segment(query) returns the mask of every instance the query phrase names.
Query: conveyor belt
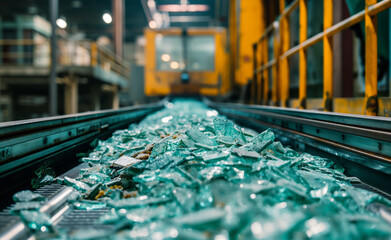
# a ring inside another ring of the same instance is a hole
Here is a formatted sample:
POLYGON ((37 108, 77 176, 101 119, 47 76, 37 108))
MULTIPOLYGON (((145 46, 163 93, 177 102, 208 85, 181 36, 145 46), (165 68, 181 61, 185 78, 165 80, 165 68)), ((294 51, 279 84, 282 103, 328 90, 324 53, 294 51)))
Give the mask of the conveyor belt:
MULTIPOLYGON (((54 221, 53 225, 62 229, 68 232, 76 231, 80 229, 113 230, 119 226, 112 225, 104 225, 98 222, 99 218, 110 211, 109 207, 93 210, 86 210, 74 209, 67 205, 66 198, 73 192, 72 188, 67 187, 57 184, 52 184, 37 189, 36 192, 41 194, 48 199, 49 206, 43 205, 41 209, 49 214, 54 221)), ((308 150, 317 147, 318 153, 326 152, 330 157, 337 156, 336 161, 340 161, 346 158, 347 154, 342 154, 346 149, 341 149, 335 146, 329 147, 326 142, 316 143, 315 137, 309 140, 305 131, 307 126, 303 123, 303 125, 290 132, 290 123, 286 124, 281 122, 281 127, 275 120, 269 119, 273 124, 266 121, 261 121, 262 119, 255 110, 251 111, 251 115, 246 115, 249 111, 241 109, 236 106, 234 111, 229 105, 210 103, 209 101, 209 106, 213 107, 236 120, 246 126, 256 128, 257 130, 274 125, 276 130, 277 135, 280 134, 280 140, 289 144, 299 150, 308 150), (302 133, 301 138, 294 135, 295 132, 302 133), (298 141, 297 145, 292 144, 292 140, 298 141)), ((26 239, 31 233, 23 224, 18 217, 8 213, 11 206, 0 213, 0 238, 13 235, 17 239, 26 239)), ((389 177, 389 168, 388 161, 380 161, 375 164, 368 164, 366 161, 369 156, 364 154, 360 156, 360 152, 355 152, 354 164, 362 166, 364 170, 376 171, 377 176, 382 176, 389 177), (382 168, 377 167, 382 165, 382 168)), ((368 210, 380 215, 391 224, 391 210, 383 204, 375 203, 367 206, 368 210)), ((359 183, 354 186, 374 192, 383 196, 391 200, 390 194, 366 183, 359 183)), ((75 179, 79 174, 80 169, 85 168, 86 164, 81 164, 62 175, 62 177, 67 176, 75 179)), ((384 147, 388 145, 387 139, 382 139, 385 143, 384 147)), ((280 118, 281 116, 271 115, 268 117, 273 117, 280 118)), ((373 129, 370 131, 383 131, 381 129, 373 129)), ((388 123, 378 125, 386 127, 388 123)), ((353 135, 354 131, 347 134, 353 135)), ((365 135, 362 131, 359 135, 365 135)), ((386 130, 383 135, 388 134, 386 130)), ((316 127, 321 128, 321 126, 316 127)))
POLYGON ((228 104, 216 103, 205 100, 208 106, 233 119, 244 126, 256 129, 262 129, 273 128, 279 140, 299 151, 308 152, 326 157, 340 163, 345 166, 349 175, 356 176, 368 184, 387 193, 391 193, 391 185, 387 183, 391 180, 391 119, 384 117, 376 117, 346 114, 330 113, 324 112, 262 106, 235 104, 228 104))
MULTIPOLYGON (((10 210, 15 205, 13 204, 0 211, 0 239, 26 239, 31 236, 31 231, 25 227, 19 216, 14 215, 10 214, 10 210)), ((61 198, 60 202, 65 203, 65 199, 69 196, 70 191, 67 191, 66 194, 62 194, 65 190, 70 188, 63 185, 57 184, 51 184, 40 187, 33 192, 38 193, 45 197, 49 203, 51 199, 61 198)), ((83 163, 75 167, 61 175, 60 177, 64 177, 67 176, 72 178, 76 178, 80 173, 80 169, 85 168, 86 164, 83 163)), ((53 211, 52 215, 54 215, 59 211, 53 211)), ((57 210, 62 208, 60 203, 57 210)))

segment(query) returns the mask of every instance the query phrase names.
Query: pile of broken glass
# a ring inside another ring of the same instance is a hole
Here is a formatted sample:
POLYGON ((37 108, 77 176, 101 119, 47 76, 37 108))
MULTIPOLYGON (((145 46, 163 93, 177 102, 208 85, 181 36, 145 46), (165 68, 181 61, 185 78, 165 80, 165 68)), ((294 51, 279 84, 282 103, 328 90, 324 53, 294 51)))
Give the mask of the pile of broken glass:
MULTIPOLYGON (((68 201, 72 208, 93 210, 103 208, 109 208, 108 213, 97 219, 101 224, 117 226, 108 231, 87 229, 74 232, 63 232, 50 224, 50 219, 32 210, 23 210, 18 213, 31 226, 44 226, 60 233, 58 239, 72 237, 80 239, 216 239, 346 239, 391 238, 391 226, 377 212, 371 211, 370 205, 376 202, 390 207, 390 201, 377 194, 352 186, 352 182, 359 182, 358 178, 345 176, 342 167, 330 160, 293 150, 276 141, 273 131, 269 129, 260 133, 237 125, 200 102, 184 99, 166 103, 164 109, 149 116, 138 124, 131 124, 128 129, 116 131, 107 141, 100 141, 95 149, 82 159, 89 167, 82 170, 78 178, 54 179, 77 190, 68 201)), ((25 196, 19 192, 14 198, 18 201, 25 196)), ((28 199, 33 203, 29 194, 28 199)))

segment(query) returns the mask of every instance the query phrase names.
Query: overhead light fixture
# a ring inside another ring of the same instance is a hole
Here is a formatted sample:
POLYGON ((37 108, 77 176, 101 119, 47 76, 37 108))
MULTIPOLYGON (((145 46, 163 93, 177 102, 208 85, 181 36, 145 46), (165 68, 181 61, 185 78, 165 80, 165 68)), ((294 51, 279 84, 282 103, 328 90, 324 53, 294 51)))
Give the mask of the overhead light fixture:
POLYGON ((38 12, 38 7, 34 5, 30 6, 29 6, 27 10, 29 14, 37 14, 38 12))
POLYGON ((82 4, 82 2, 78 0, 74 0, 73 2, 72 0, 71 6, 74 8, 81 8, 82 4))
POLYGON ((166 12, 204 12, 209 10, 209 6, 205 4, 187 4, 189 5, 183 4, 166 4, 164 5, 159 5, 159 11, 166 12))
POLYGON ((156 21, 152 20, 149 22, 149 26, 151 29, 155 29, 157 26, 157 25, 156 21))
POLYGON ((102 16, 103 21, 107 24, 110 24, 112 21, 112 16, 108 13, 104 13, 102 16))
POLYGON ((148 7, 152 9, 155 8, 156 10, 156 4, 154 0, 148 0, 147 3, 148 7))
POLYGON ((165 62, 168 62, 171 58, 169 54, 164 54, 161 56, 161 60, 165 62))
POLYGON ((67 23, 64 18, 60 18, 56 20, 56 22, 57 26, 63 29, 67 27, 67 23))
POLYGON ((179 68, 179 63, 175 61, 174 61, 170 63, 170 68, 174 69, 174 70, 179 68))

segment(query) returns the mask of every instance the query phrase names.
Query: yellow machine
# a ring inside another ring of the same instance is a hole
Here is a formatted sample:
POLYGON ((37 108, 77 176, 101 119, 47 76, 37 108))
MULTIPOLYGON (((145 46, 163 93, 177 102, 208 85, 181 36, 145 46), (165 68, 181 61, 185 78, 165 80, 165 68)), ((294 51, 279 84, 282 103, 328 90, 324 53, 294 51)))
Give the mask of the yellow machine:
POLYGON ((194 29, 190 28, 185 30, 177 28, 155 30, 145 29, 146 45, 145 85, 144 88, 146 96, 164 96, 170 94, 199 94, 214 97, 219 97, 227 95, 230 92, 231 86, 229 75, 229 54, 227 51, 226 29, 222 28, 206 28, 194 29))

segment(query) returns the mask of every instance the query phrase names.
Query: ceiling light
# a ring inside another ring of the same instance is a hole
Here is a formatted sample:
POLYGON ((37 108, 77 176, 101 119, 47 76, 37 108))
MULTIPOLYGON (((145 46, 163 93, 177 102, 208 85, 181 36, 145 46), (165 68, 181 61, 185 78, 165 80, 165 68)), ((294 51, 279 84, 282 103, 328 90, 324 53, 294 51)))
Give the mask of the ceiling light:
POLYGON ((151 8, 156 8, 156 4, 154 0, 148 0, 147 3, 148 7, 151 8))
POLYGON ((38 7, 36 6, 29 6, 27 11, 28 11, 29 14, 36 14, 38 11, 38 7))
POLYGON ((62 18, 60 18, 56 20, 56 23, 58 27, 63 28, 63 29, 67 27, 67 22, 62 18))
POLYGON ((81 1, 77 0, 76 0, 72 2, 71 5, 73 8, 81 8, 82 4, 81 1))
POLYGON ((159 5, 159 11, 166 12, 204 12, 209 10, 209 6, 205 4, 191 4, 187 5, 181 4, 166 4, 164 5, 159 5))
POLYGON ((178 62, 173 61, 173 62, 170 63, 170 68, 174 69, 178 69, 179 67, 179 66, 178 62))
POLYGON ((161 57, 162 61, 167 62, 170 60, 170 55, 168 54, 163 54, 161 57))
POLYGON ((149 26, 151 29, 155 29, 157 26, 157 25, 156 21, 152 20, 149 22, 149 26))
POLYGON ((103 20, 106 24, 110 24, 112 21, 112 16, 108 13, 104 13, 102 17, 103 20))

